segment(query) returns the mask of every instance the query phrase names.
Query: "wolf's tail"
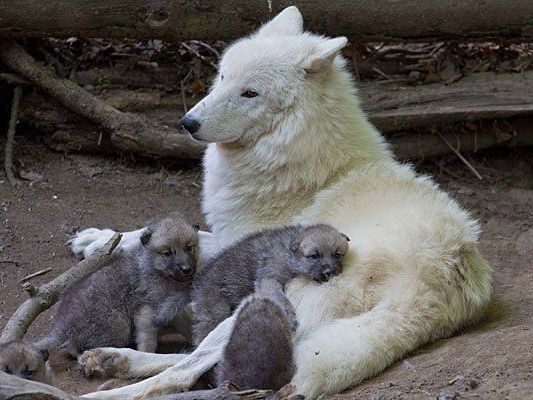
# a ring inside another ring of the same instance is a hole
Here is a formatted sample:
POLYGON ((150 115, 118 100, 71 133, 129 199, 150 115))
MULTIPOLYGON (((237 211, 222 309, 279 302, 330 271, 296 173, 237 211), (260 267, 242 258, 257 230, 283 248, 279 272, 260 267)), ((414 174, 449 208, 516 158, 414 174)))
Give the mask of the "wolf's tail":
POLYGON ((291 328, 284 312, 275 302, 267 298, 254 296, 240 307, 231 337, 224 351, 223 357, 217 368, 217 380, 219 384, 225 381, 230 381, 236 384, 240 389, 271 389, 276 390, 289 383, 294 373, 293 348, 291 336, 291 328))

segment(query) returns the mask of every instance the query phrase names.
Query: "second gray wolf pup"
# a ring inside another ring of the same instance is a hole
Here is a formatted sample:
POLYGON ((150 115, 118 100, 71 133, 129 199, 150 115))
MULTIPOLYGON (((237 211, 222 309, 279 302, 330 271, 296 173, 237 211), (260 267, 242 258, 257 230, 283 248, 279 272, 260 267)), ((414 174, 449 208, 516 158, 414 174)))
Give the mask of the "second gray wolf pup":
POLYGON ((296 225, 278 229, 267 230, 254 234, 231 246, 206 265, 195 281, 193 292, 193 302, 195 323, 193 328, 194 342, 196 346, 222 321, 231 315, 237 308, 243 299, 257 290, 265 293, 281 307, 294 330, 297 324, 292 306, 284 294, 285 283, 297 276, 306 276, 318 282, 325 282, 342 271, 342 260, 348 249, 348 237, 329 225, 318 224, 309 226, 296 225))
POLYGON ((170 321, 190 302, 192 279, 196 271, 198 256, 198 226, 190 225, 180 214, 173 214, 168 217, 148 224, 144 230, 137 249, 117 256, 109 264, 70 289, 61 299, 51 332, 35 344, 36 348, 50 350, 60 347, 67 349, 71 355, 76 356, 86 350, 103 346, 128 347, 134 344, 138 350, 152 352, 156 350, 160 322, 170 321))

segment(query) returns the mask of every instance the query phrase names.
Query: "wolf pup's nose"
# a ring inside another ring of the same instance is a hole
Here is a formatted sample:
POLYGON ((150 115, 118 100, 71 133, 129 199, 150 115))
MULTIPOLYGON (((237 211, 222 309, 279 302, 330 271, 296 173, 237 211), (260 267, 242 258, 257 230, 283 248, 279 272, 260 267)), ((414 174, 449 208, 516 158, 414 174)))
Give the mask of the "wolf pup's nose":
POLYGON ((201 125, 198 121, 191 117, 185 116, 181 119, 182 128, 183 127, 189 134, 193 134, 197 132, 201 125))
POLYGON ((190 265, 186 264, 184 264, 179 267, 183 274, 187 276, 194 274, 194 270, 190 265))

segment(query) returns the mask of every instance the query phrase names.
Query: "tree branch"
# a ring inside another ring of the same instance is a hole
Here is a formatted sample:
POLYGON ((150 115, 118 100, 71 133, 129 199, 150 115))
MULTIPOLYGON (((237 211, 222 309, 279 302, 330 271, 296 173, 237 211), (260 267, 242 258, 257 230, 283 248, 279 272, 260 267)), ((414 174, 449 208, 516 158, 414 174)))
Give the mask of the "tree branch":
POLYGON ((38 315, 55 304, 63 293, 79 281, 95 272, 104 266, 111 259, 113 251, 121 240, 121 234, 116 233, 106 244, 93 255, 74 266, 48 283, 36 288, 29 284, 24 288, 30 296, 16 311, 12 317, 8 320, 4 328, 0 337, 0 343, 4 343, 22 339, 27 330, 38 315))
POLYGON ((205 147, 191 139, 180 130, 156 123, 137 115, 121 112, 83 89, 75 83, 69 80, 59 78, 54 73, 43 67, 17 43, 11 40, 2 40, 0 44, 0 60, 14 71, 25 77, 66 107, 98 124, 111 133, 111 139, 114 145, 119 149, 131 152, 143 152, 149 155, 182 158, 199 158, 205 147))

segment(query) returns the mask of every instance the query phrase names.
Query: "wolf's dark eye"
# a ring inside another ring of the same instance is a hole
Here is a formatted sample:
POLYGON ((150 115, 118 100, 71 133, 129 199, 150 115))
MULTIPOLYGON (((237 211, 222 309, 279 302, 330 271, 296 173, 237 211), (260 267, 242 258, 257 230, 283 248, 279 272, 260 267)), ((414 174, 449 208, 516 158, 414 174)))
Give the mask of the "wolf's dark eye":
POLYGON ((336 260, 340 260, 343 256, 344 255, 338 252, 336 252, 336 254, 335 252, 333 256, 336 260))
POLYGON ((257 97, 258 95, 258 93, 254 91, 250 90, 248 90, 241 93, 241 95, 242 97, 251 98, 257 97))
POLYGON ((194 250, 195 246, 196 245, 191 244, 187 244, 185 248, 186 251, 188 252, 192 252, 194 250))
POLYGON ((172 251, 168 249, 169 250, 165 250, 161 252, 162 255, 166 257, 171 257, 173 255, 172 251))
POLYGON ((309 255, 308 254, 307 258, 316 259, 320 258, 320 254, 318 253, 314 253, 309 255))

